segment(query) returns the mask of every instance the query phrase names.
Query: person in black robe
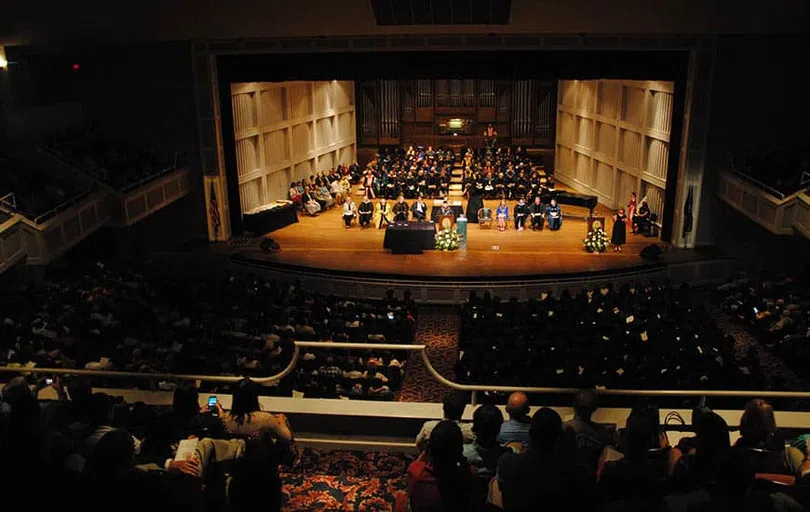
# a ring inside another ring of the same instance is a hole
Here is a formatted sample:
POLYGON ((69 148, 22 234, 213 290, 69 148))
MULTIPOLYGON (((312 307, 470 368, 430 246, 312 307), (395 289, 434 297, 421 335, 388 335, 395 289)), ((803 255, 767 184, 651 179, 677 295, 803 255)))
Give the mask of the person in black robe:
POLYGON ((406 222, 408 219, 408 213, 410 210, 409 206, 407 202, 405 202, 404 198, 401 194, 392 209, 393 213, 395 222, 406 222))
POLYGON ((359 217, 359 221, 361 228, 365 228, 370 226, 374 211, 374 206, 370 199, 368 192, 365 196, 358 209, 359 217))
POLYGON ((529 206, 525 202, 524 198, 520 197, 518 204, 514 208, 514 216, 515 228, 519 231, 523 231, 525 222, 530 212, 529 206))
POLYGON ((619 252, 622 250, 622 246, 626 243, 626 217, 624 208, 620 208, 614 218, 614 222, 612 231, 611 242, 614 246, 614 251, 619 252))
POLYGON ((536 196, 533 203, 530 208, 531 222, 533 231, 537 229, 543 230, 545 221, 544 217, 546 209, 545 205, 543 205, 539 196, 536 196))

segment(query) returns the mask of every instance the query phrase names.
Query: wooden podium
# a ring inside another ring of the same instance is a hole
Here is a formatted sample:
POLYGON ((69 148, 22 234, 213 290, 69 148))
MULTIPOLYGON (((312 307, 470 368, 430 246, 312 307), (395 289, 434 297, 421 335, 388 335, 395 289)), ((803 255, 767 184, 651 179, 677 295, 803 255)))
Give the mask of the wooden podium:
POLYGON ((456 220, 454 215, 439 215, 437 219, 436 226, 436 231, 441 231, 446 229, 451 230, 455 227, 456 220))
POLYGON ((587 217, 587 223, 588 225, 586 235, 594 230, 594 225, 597 225, 606 231, 605 217, 587 217))

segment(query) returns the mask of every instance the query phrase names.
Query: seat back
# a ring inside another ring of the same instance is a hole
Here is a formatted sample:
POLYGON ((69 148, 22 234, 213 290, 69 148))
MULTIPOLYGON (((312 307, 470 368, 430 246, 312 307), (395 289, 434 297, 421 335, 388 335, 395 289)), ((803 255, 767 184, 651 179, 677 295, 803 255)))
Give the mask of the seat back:
POLYGON ((483 207, 478 210, 478 214, 479 222, 482 220, 489 220, 489 221, 493 220, 492 212, 492 208, 483 207))

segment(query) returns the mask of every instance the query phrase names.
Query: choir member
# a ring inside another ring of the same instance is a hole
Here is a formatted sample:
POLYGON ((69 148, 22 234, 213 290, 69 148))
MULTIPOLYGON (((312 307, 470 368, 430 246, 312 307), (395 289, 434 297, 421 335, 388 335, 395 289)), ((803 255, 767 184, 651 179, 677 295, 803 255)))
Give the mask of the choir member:
POLYGON ((408 220, 409 205, 404 199, 403 195, 400 195, 397 202, 393 206, 392 210, 394 217, 393 221, 400 222, 404 222, 408 220))
POLYGON ((357 213, 357 208, 355 204, 348 195, 346 197, 343 204, 343 218, 346 228, 349 229, 353 220, 357 213))
POLYGON ((302 203, 305 209, 311 216, 315 216, 322 208, 318 201, 312 196, 309 187, 306 187, 301 197, 302 203))
POLYGON ((370 194, 367 193, 364 197, 360 205, 358 210, 359 214, 359 221, 361 228, 365 228, 370 226, 374 210, 374 207, 370 199, 370 194))
POLYGON ((632 232, 636 234, 637 230, 635 221, 635 217, 637 210, 637 197, 635 192, 631 192, 630 195, 627 206, 627 217, 630 221, 632 226, 632 232))
POLYGON ((523 231, 524 227, 525 221, 530 211, 528 205, 526 205, 524 198, 520 197, 518 204, 514 207, 514 216, 515 228, 519 231, 523 231))
POLYGON ((622 250, 622 246, 626 243, 626 217, 624 208, 620 208, 614 218, 614 222, 612 230, 611 242, 614 246, 614 251, 620 252, 622 250))
POLYGON ((550 204, 546 209, 546 214, 549 224, 549 228, 553 231, 559 230, 561 228, 562 218, 561 208, 557 203, 556 199, 551 198, 550 204))
POLYGON ((375 177, 371 170, 367 170, 365 176, 363 180, 363 185, 367 196, 371 198, 376 198, 374 191, 375 177))
POLYGON ((542 231, 544 226, 544 222, 545 206, 543 205, 539 196, 536 196, 533 203, 530 208, 532 228, 533 231, 537 229, 542 231))
POLYGON ((506 203, 505 199, 502 198, 499 205, 496 210, 496 217, 498 222, 498 226, 499 231, 504 231, 506 228, 506 223, 509 217, 509 209, 506 203))
POLYGON ((419 221, 424 221, 426 218, 427 210, 427 206, 421 194, 411 207, 411 211, 413 219, 419 221))
POLYGON ((391 209, 390 205, 384 196, 377 204, 377 214, 379 218, 378 225, 378 229, 382 229, 384 223, 387 227, 391 222, 390 217, 391 213, 391 209))

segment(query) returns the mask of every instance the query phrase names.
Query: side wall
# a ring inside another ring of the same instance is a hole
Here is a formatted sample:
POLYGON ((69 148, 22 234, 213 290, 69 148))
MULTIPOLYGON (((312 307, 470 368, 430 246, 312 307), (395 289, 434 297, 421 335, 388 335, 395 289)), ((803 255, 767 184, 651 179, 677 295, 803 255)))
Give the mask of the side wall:
POLYGON ((316 82, 243 83, 231 85, 231 99, 240 201, 242 213, 279 199, 285 199, 291 182, 300 180, 322 171, 328 171, 340 164, 350 164, 356 160, 354 83, 349 81, 316 82))
POLYGON ((637 192, 639 200, 646 196, 652 211, 663 218, 674 98, 674 84, 670 82, 618 80, 560 80, 558 89, 557 148, 555 174, 561 182, 582 193, 596 195, 601 203, 614 209, 625 206, 630 192, 637 192))

